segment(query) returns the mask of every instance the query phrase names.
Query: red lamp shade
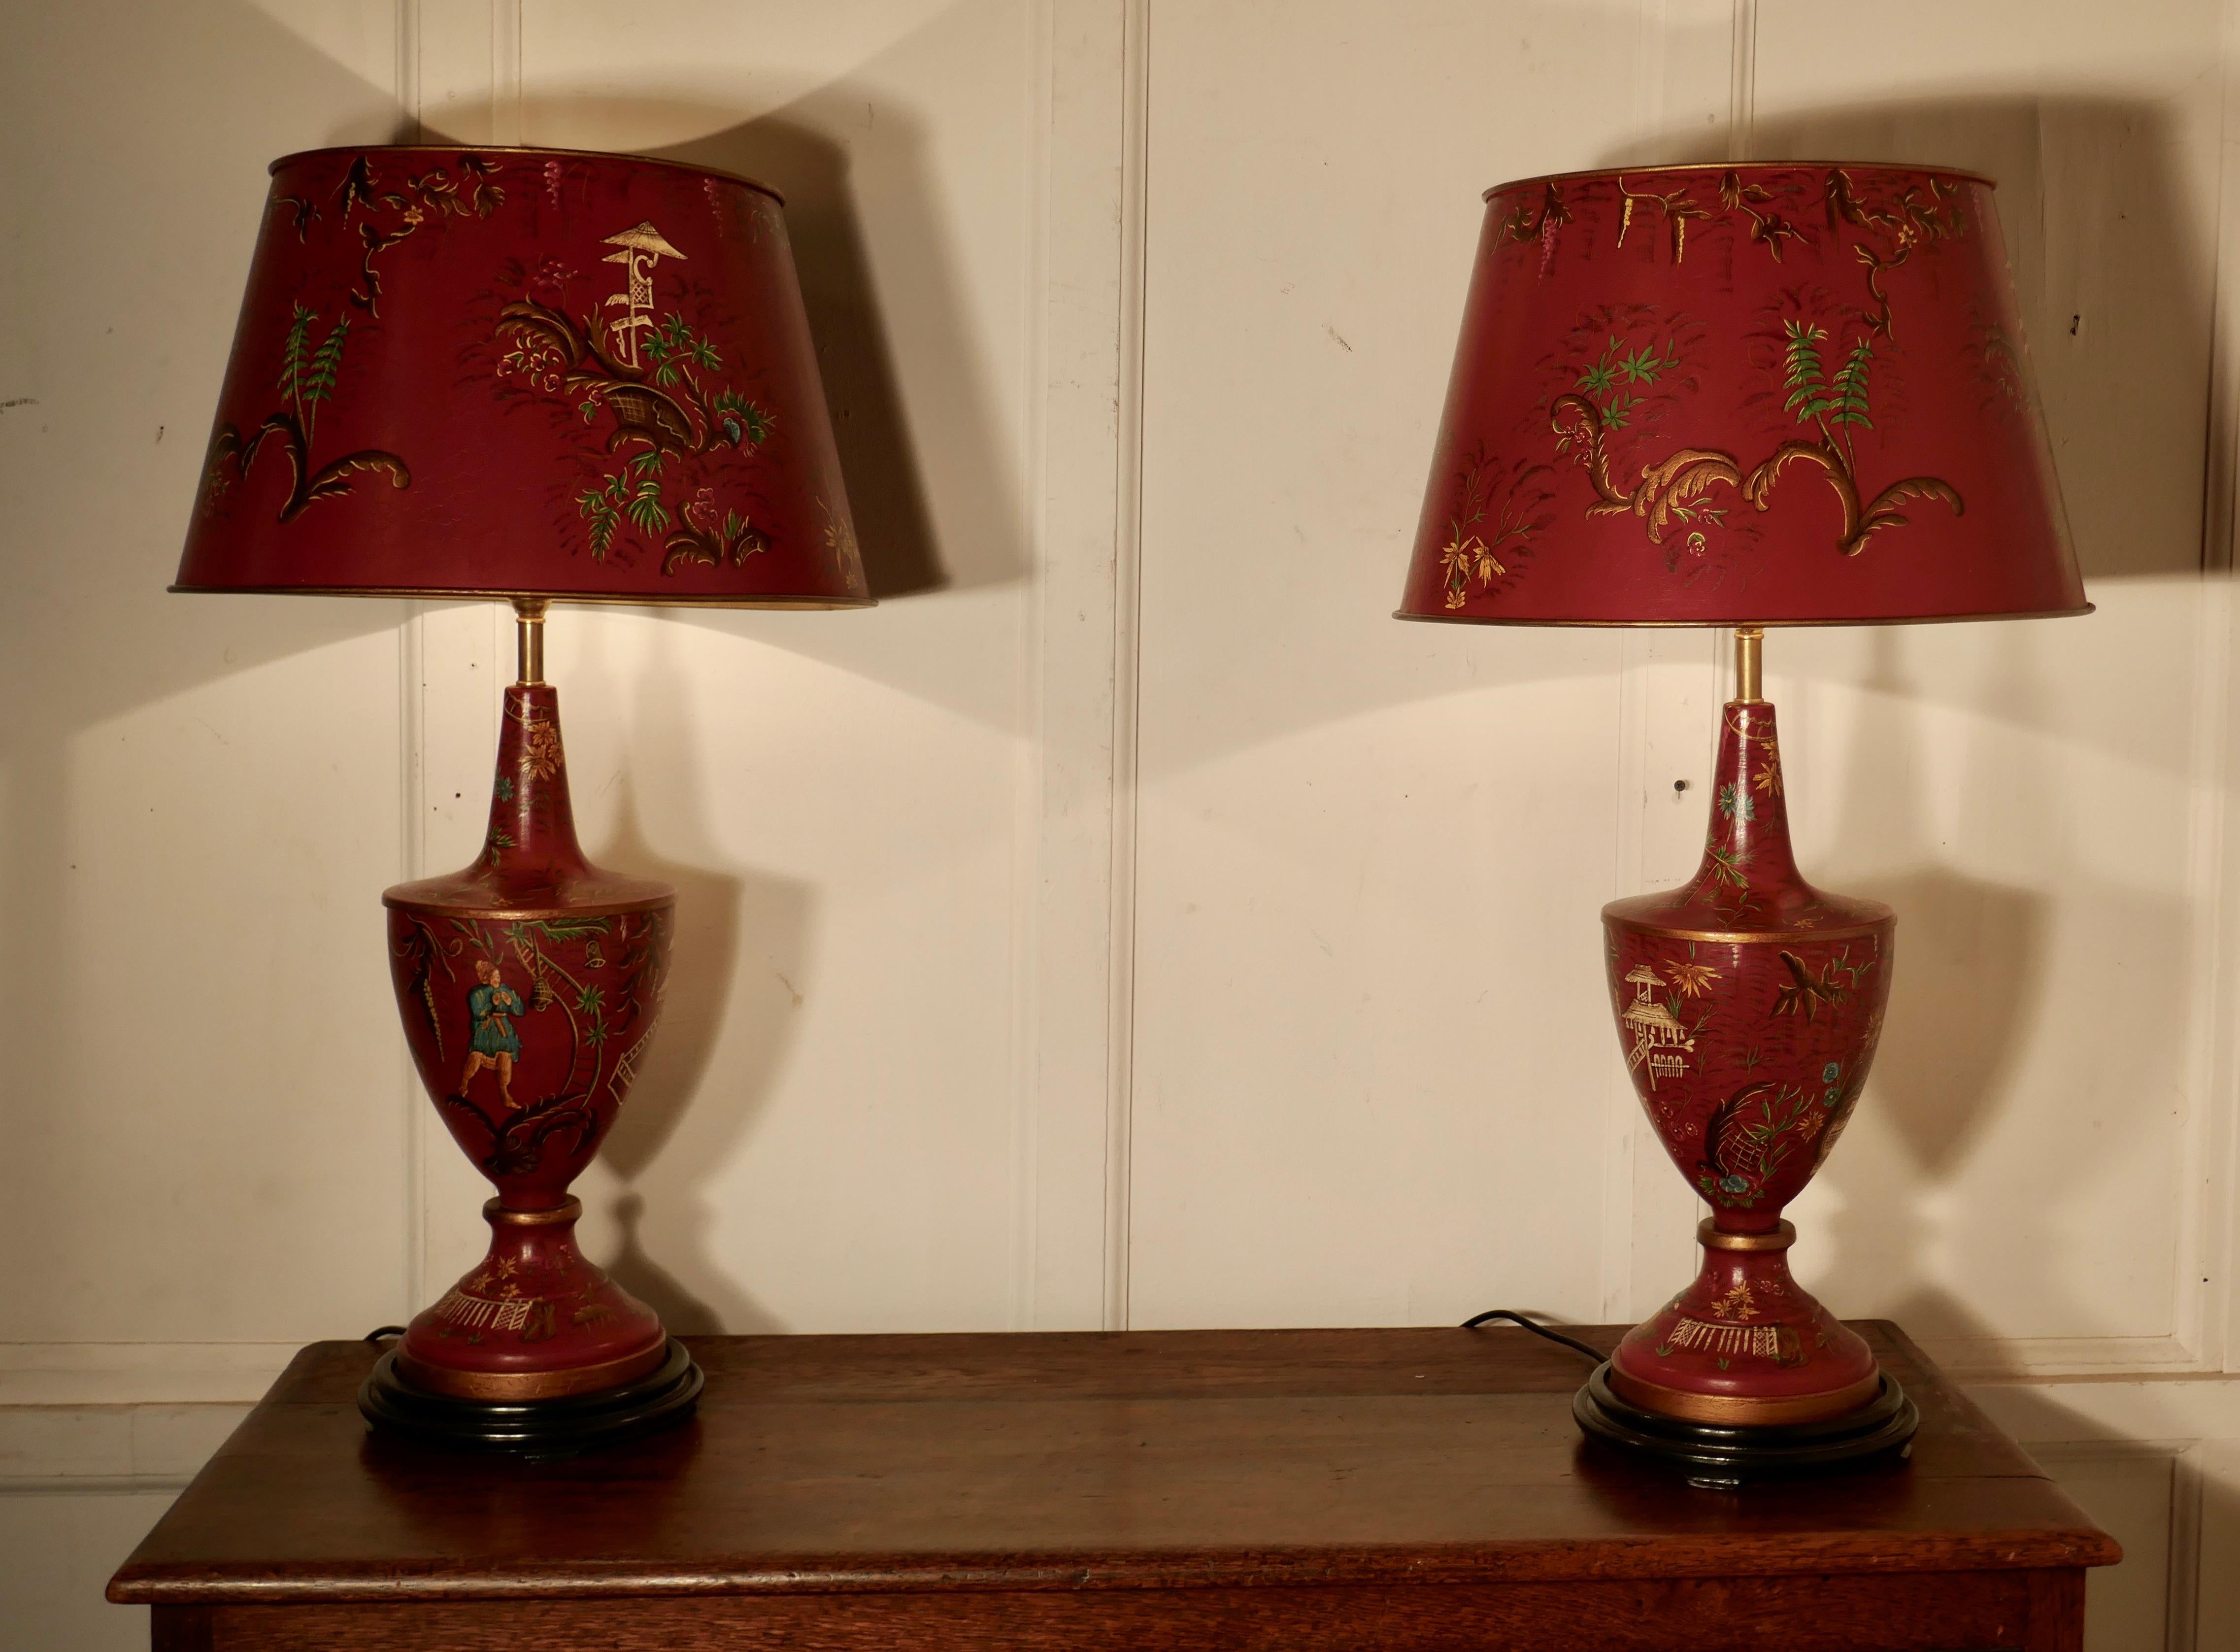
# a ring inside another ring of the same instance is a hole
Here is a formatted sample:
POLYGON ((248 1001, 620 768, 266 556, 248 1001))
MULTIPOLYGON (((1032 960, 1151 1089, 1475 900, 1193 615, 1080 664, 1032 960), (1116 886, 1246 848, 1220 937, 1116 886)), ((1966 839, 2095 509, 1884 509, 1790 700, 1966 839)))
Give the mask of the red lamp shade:
POLYGON ((869 600, 780 204, 769 189, 703 169, 630 157, 541 150, 402 148, 314 150, 277 161, 177 588, 434 596, 477 596, 769 606, 857 606, 869 600))
POLYGON ((1787 163, 1583 173, 1512 183, 1491 191, 1401 616, 1492 623, 1701 624, 1828 623, 2054 615, 2089 611, 2068 537, 1988 180, 1947 170, 1787 163))

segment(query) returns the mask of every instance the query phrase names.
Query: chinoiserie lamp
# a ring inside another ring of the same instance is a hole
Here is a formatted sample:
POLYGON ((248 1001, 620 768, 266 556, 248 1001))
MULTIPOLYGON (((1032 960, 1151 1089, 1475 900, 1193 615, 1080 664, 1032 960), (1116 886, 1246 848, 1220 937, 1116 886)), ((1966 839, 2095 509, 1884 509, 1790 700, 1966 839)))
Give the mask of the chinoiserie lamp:
POLYGON ((663 1004, 675 897, 672 888, 591 866, 577 843, 555 690, 542 676, 544 615, 551 601, 783 608, 860 608, 868 597, 778 195, 708 169, 632 157, 539 150, 419 147, 322 150, 277 161, 176 590, 510 601, 518 619, 519 680, 505 690, 486 839, 470 866, 388 890, 386 943, 408 1044, 451 1136, 494 1186, 490 1253, 384 1353, 360 1399, 375 1426, 464 1446, 554 1451, 640 1432, 690 1414, 701 1374, 657 1318, 578 1253, 570 1183, 593 1156, 640 1070, 663 1004))
POLYGON ((1537 178, 1491 190, 1400 618, 1482 623, 1732 627, 1736 696, 1723 707, 1703 859, 1685 887, 1604 908, 1607 976, 1618 1035, 1641 1103, 1674 1163, 1714 1212, 1698 1228, 1705 1260, 1692 1285, 1626 1337, 1577 1396, 1574 1414, 1590 1435, 1677 1462, 1699 1481, 1720 1484, 1902 1449, 1915 1413, 1863 1342, 1795 1282, 1784 1257, 1795 1230, 1781 1216, 1831 1149, 1857 1099, 1880 1034, 1893 964, 1891 909, 1813 888, 1792 860, 1773 709, 1760 692, 1763 628, 2063 616, 2088 612, 2039 413, 1989 179, 1942 168, 1797 163, 1635 169, 1537 178))

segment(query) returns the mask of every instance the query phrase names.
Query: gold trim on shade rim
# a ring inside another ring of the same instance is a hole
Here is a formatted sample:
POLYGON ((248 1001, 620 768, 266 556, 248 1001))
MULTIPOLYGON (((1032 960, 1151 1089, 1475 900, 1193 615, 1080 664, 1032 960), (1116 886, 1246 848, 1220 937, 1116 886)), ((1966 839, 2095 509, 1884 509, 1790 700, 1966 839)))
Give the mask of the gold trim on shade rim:
POLYGON ((264 595, 357 597, 450 602, 539 600, 564 604, 674 608, 708 608, 813 610, 866 609, 878 605, 875 596, 857 599, 782 596, 723 597, 680 596, 628 596, 564 592, 482 590, 296 586, 193 585, 174 583, 166 588, 170 594, 264 595))
POLYGON ((1780 1426, 1812 1422, 1843 1415, 1872 1401, 1880 1390, 1882 1378, 1878 1369, 1860 1382, 1828 1394, 1765 1397, 1750 1397, 1694 1393, 1642 1382, 1622 1372, 1613 1361, 1606 1369, 1609 1386, 1620 1399, 1645 1410, 1691 1422, 1730 1427, 1780 1426))
POLYGON ((1967 169, 1933 164, 1877 161, 1838 161, 1806 159, 1638 164, 1623 167, 1592 169, 1512 179, 1488 188, 1482 194, 1482 201, 1490 201, 1496 195, 1549 184, 1686 172, 1737 172, 1747 170, 1871 171, 1922 174, 1957 178, 1997 189, 1997 179, 1967 169))
POLYGON ((1740 1252, 1765 1252, 1784 1250, 1793 1246, 1797 1230, 1791 1222, 1782 1219, 1774 1231, 1763 1233, 1743 1233, 1724 1231, 1717 1228, 1716 1218, 1705 1217, 1698 1223, 1697 1238, 1699 1244, 1709 1250, 1740 1252))
POLYGON ((622 1386, 657 1369, 667 1353, 665 1335, 651 1349, 600 1364, 568 1369, 525 1373, 463 1371, 431 1367, 412 1358, 400 1346, 395 1356, 397 1374, 415 1387, 453 1398, 506 1402, 553 1399, 622 1386))
POLYGON ((1670 620, 1560 619, 1512 617, 1458 614, 1428 614, 1394 610, 1391 617, 1403 621, 1470 625, 1567 627, 1603 629, 1724 629, 1745 626, 1765 628, 1819 628, 1998 622, 2083 616, 2095 611, 2097 605, 2088 603, 2073 609, 2023 611, 1876 617, 1782 618, 1743 616, 1670 620))
POLYGON ((268 175, 276 175, 283 166, 305 159, 340 155, 355 156, 374 153, 436 153, 451 155, 517 155, 628 162, 667 167, 739 183, 774 198, 782 206, 786 203, 782 191, 754 179, 716 167, 637 153, 520 145, 461 143, 445 144, 403 144, 331 145, 288 153, 269 163, 268 175))

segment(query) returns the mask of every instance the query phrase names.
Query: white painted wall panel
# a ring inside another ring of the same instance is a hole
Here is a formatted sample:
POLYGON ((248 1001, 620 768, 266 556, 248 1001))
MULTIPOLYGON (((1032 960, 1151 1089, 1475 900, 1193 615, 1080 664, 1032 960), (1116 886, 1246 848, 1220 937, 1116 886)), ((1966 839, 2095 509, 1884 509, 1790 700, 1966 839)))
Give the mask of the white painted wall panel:
POLYGON ((368 896, 395 874, 399 840, 397 606, 167 596, 273 154, 337 137, 386 138, 394 112, 395 40, 387 6, 320 7, 324 48, 252 10, 94 4, 13 10, 6 25, 7 246, 0 347, 0 524, 10 594, 0 614, 7 799, 0 1021, 10 1061, 0 1102, 10 1150, 0 1160, 1 1310, 9 1340, 40 1342, 255 1341, 355 1333, 400 1308, 406 1205, 397 1038, 375 1016, 385 972, 368 896))
POLYGON ((1497 1299, 1581 1316, 1597 1302, 1605 1022, 1596 915, 1616 863, 1618 637, 1605 633, 1484 634, 1389 621, 1412 533, 1477 224, 1477 194, 1494 176, 1563 163, 1617 123, 1587 108, 1609 53, 1630 63, 1632 18, 1611 8, 1536 15, 1475 4, 1377 10, 1331 3, 1159 8, 1151 18, 1137 1000, 1130 1310, 1134 1324, 1415 1322, 1457 1317, 1497 1299), (1569 109, 1584 123, 1559 132, 1550 117, 1569 109))

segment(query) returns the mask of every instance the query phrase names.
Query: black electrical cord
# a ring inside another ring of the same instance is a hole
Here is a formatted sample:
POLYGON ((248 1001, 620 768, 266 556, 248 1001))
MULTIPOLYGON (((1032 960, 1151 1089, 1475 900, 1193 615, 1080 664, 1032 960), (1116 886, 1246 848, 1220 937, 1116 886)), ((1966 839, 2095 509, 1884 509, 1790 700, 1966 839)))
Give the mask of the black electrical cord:
POLYGON ((1497 1308, 1475 1316, 1463 1322, 1462 1329, 1472 1329, 1495 1320, 1507 1321, 1544 1338, 1577 1352, 1599 1365, 1608 1357, 1601 1351, 1583 1342, 1539 1324, 1517 1311, 1497 1308))
POLYGON ((375 1343, 389 1338, 400 1336, 404 1334, 406 1327, 391 1325, 380 1327, 368 1333, 362 1340, 369 1343, 375 1343))

